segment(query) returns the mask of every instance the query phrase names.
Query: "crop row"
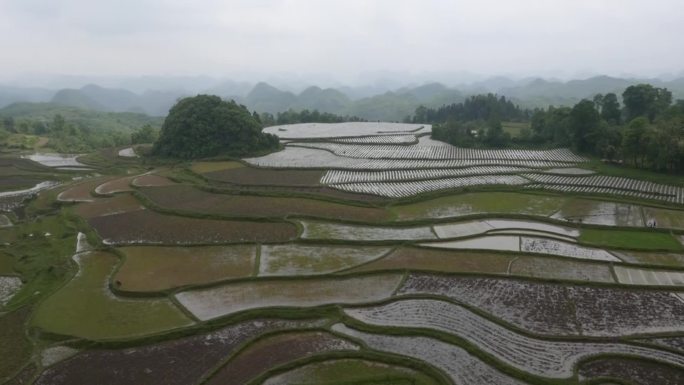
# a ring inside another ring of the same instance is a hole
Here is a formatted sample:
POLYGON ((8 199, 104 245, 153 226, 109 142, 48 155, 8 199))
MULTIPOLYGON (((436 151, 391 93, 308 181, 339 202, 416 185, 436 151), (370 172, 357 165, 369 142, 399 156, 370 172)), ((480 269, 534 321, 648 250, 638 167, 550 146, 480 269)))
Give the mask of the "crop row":
POLYGON ((304 143, 300 142, 288 144, 292 146, 310 147, 330 151, 337 155, 354 158, 375 159, 426 159, 430 160, 441 159, 451 160, 462 159, 531 160, 575 163, 587 161, 586 159, 576 155, 567 149, 541 150, 528 150, 506 149, 495 150, 485 149, 462 148, 453 146, 433 146, 371 145, 361 145, 326 143, 304 143))
POLYGON ((619 177, 598 175, 591 176, 575 177, 552 175, 536 174, 525 174, 523 176, 535 182, 546 184, 579 186, 600 187, 623 190, 627 190, 656 195, 660 195, 677 199, 684 199, 684 188, 671 185, 659 184, 647 181, 635 179, 619 177))
POLYGON ((482 175, 484 176, 460 177, 418 181, 396 182, 351 183, 330 185, 334 188, 350 192, 362 193, 397 198, 408 197, 424 193, 448 189, 457 189, 471 186, 494 185, 520 186, 529 182, 525 179, 516 175, 482 175))
POLYGON ((434 329, 461 337, 476 345, 480 349, 507 364, 528 373, 543 377, 560 378, 572 377, 575 366, 581 361, 591 356, 601 354, 629 355, 652 358, 684 368, 684 356, 648 348, 618 343, 555 341, 532 338, 512 331, 457 305, 437 300, 401 300, 386 305, 368 308, 358 308, 344 310, 348 315, 365 323, 385 327, 389 326, 396 327, 434 329))
POLYGON ((413 294, 428 294, 445 296, 453 300, 478 309, 517 327, 539 335, 550 336, 571 336, 616 337, 634 335, 647 335, 651 333, 672 334, 684 334, 684 301, 676 293, 654 290, 583 286, 500 278, 452 277, 411 273, 396 295, 413 294))
POLYGON ((616 195, 621 195, 625 196, 651 200, 658 200, 680 204, 684 204, 684 195, 680 196, 670 196, 651 193, 647 193, 631 190, 627 190, 605 187, 583 186, 556 184, 531 184, 524 187, 531 189, 539 189, 573 193, 601 194, 616 195))
POLYGON ((396 123, 374 122, 343 122, 341 123, 305 123, 275 126, 268 127, 263 130, 266 133, 270 133, 278 136, 282 139, 328 138, 334 138, 391 134, 402 134, 431 133, 431 125, 396 123))
POLYGON ((529 168, 501 166, 477 166, 464 168, 448 169, 402 170, 378 171, 364 171, 332 170, 328 171, 321 179, 320 184, 334 184, 364 182, 376 182, 401 181, 435 179, 447 177, 452 177, 499 174, 511 174, 529 171, 529 168))
POLYGON ((431 338, 408 336, 394 336, 366 333, 349 328, 342 324, 334 324, 331 329, 336 332, 363 341, 368 348, 379 351, 388 352, 414 358, 433 366, 447 374, 455 384, 484 385, 494 384, 503 385, 522 385, 525 384, 496 370, 460 347, 431 338))
POLYGON ((529 160, 464 159, 444 160, 430 160, 420 159, 412 160, 390 159, 363 159, 338 156, 328 151, 313 148, 286 146, 284 150, 272 153, 261 157, 243 159, 248 163, 258 167, 281 168, 303 168, 361 170, 389 170, 455 168, 478 166, 491 166, 498 165, 516 167, 538 168, 561 167, 567 167, 568 163, 553 161, 529 160))
POLYGON ((329 142, 343 144, 380 145, 399 145, 416 144, 418 140, 415 135, 382 135, 378 136, 364 136, 345 138, 335 138, 326 140, 329 142))

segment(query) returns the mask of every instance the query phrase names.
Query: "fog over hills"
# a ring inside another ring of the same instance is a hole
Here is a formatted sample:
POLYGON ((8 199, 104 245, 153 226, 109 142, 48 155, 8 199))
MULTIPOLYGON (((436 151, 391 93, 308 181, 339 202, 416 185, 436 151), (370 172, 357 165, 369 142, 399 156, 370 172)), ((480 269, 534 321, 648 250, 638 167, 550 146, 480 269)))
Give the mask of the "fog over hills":
POLYGON ((549 105, 572 105, 584 98, 590 98, 599 93, 613 92, 619 95, 627 86, 645 82, 670 89, 675 98, 684 98, 684 76, 670 80, 654 79, 624 78, 601 76, 566 81, 538 78, 526 78, 518 79, 499 76, 455 85, 448 85, 438 82, 399 85, 394 81, 378 81, 361 86, 338 86, 322 87, 315 84, 301 87, 295 82, 284 86, 262 82, 252 83, 244 81, 221 80, 208 77, 143 77, 118 80, 119 86, 111 86, 114 82, 110 80, 101 85, 90 83, 77 87, 54 88, 44 87, 0 86, 0 108, 18 102, 50 102, 54 104, 108 112, 135 112, 155 116, 165 116, 172 105, 180 98, 201 93, 214 94, 226 99, 233 99, 245 105, 251 110, 276 114, 290 109, 297 110, 307 109, 344 115, 353 115, 370 120, 397 121, 412 113, 420 105, 434 107, 462 101, 467 96, 480 93, 494 93, 505 96, 523 107, 545 107, 549 105))

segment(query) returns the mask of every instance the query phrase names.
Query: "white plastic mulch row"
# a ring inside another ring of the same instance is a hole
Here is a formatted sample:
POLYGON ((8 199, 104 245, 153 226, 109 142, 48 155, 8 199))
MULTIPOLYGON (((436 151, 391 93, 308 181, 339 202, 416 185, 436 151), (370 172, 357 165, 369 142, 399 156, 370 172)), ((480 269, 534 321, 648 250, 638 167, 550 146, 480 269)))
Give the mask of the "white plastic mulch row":
POLYGON ((662 195, 651 193, 646 193, 633 190, 626 190, 604 187, 582 186, 572 185, 538 184, 531 184, 523 187, 531 189, 539 189, 573 193, 594 194, 620 195, 630 197, 652 200, 657 200, 680 204, 684 204, 684 195, 674 196, 662 195))
POLYGON ((397 123, 375 122, 344 122, 342 123, 303 123, 266 127, 263 132, 276 135, 282 139, 330 138, 395 134, 408 134, 431 133, 431 125, 397 123))
POLYGON ((370 194, 394 198, 408 197, 424 193, 449 189, 454 189, 472 186, 493 185, 505 185, 509 186, 524 185, 529 181, 517 175, 483 175, 481 176, 448 178, 432 180, 397 182, 346 183, 344 184, 334 184, 330 186, 340 190, 358 193, 370 194))
POLYGON ((417 144, 419 139, 414 135, 383 135, 379 136, 367 136, 344 138, 336 138, 327 140, 330 142, 344 144, 380 145, 400 145, 417 144))
POLYGON ((524 383, 497 370, 462 348, 452 344, 428 337, 412 336, 399 336, 368 333, 349 328, 343 324, 339 323, 332 326, 332 330, 339 334, 345 335, 362 342, 370 349, 406 356, 425 362, 445 373, 454 384, 483 385, 495 384, 500 385, 523 385, 524 383))
POLYGON ((476 166, 463 168, 445 169, 397 170, 381 171, 361 171, 339 170, 329 170, 321 179, 320 184, 333 184, 363 182, 409 181, 414 180, 437 179, 447 177, 502 174, 512 174, 524 172, 529 172, 530 168, 502 166, 476 166))
POLYGON ((490 166, 499 165, 503 166, 537 168, 568 167, 567 163, 561 162, 526 160, 508 160, 474 159, 446 160, 428 160, 422 159, 410 160, 392 159, 388 160, 382 159, 364 159, 339 156, 325 150, 302 147, 296 147, 286 146, 284 150, 269 154, 261 157, 243 159, 248 163, 257 167, 280 168, 306 168, 329 169, 364 170, 389 170, 455 168, 478 166, 490 166))
POLYGON ((676 186, 655 183, 647 181, 635 179, 611 176, 605 176, 601 175, 574 177, 566 176, 537 174, 525 174, 523 176, 535 182, 547 185, 558 185, 585 186, 597 188, 609 188, 619 190, 626 190, 655 195, 660 195, 673 202, 684 203, 684 188, 676 186))
POLYGON ((128 147, 123 149, 118 152, 118 156, 121 157, 131 158, 138 157, 138 155, 137 155, 132 147, 128 147))
POLYGON ((627 355, 656 359, 684 369, 684 356, 673 353, 650 348, 613 342, 557 341, 530 337, 510 330, 458 305, 438 300, 424 299, 422 300, 401 300, 377 307, 346 309, 345 313, 355 319, 370 325, 438 330, 464 339, 473 344, 483 351, 503 362, 524 372, 546 378, 569 378, 573 376, 575 367, 582 361, 599 354, 627 355))
POLYGON ((288 146, 296 146, 314 148, 330 151, 337 155, 354 158, 375 159, 444 159, 448 160, 463 159, 529 160, 562 162, 571 163, 585 162, 586 159, 573 153, 569 149, 535 150, 500 149, 496 150, 486 149, 463 148, 452 146, 430 146, 416 145, 412 146, 392 145, 362 145, 327 143, 312 143, 298 142, 288 144, 288 146))

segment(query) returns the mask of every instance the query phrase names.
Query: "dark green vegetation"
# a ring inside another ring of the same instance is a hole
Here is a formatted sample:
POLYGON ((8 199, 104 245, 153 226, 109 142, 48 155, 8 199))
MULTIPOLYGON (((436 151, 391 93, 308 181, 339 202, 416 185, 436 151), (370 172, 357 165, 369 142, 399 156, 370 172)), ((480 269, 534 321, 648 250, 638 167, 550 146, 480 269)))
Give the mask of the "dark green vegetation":
POLYGON ((682 251, 682 244, 678 241, 669 233, 655 232, 648 233, 646 232, 624 231, 595 229, 584 229, 580 237, 580 241, 589 244, 603 247, 624 249, 651 250, 682 251))
POLYGON ((202 158, 220 155, 243 156, 276 149, 278 145, 278 138, 272 135, 262 133, 260 124, 245 107, 239 105, 233 101, 227 102, 216 96, 199 95, 195 97, 182 99, 171 109, 164 123, 159 137, 153 148, 153 153, 159 156, 188 159, 202 158))
POLYGON ((579 152, 602 158, 609 162, 628 165, 633 167, 681 174, 684 164, 684 100, 673 101, 672 94, 668 89, 655 87, 649 84, 639 84, 627 87, 621 95, 624 105, 621 109, 616 93, 596 94, 592 100, 583 99, 572 107, 557 107, 551 106, 547 109, 523 110, 505 98, 490 94, 471 97, 462 103, 453 104, 434 109, 422 107, 417 109, 411 120, 415 122, 433 123, 433 138, 459 146, 483 146, 500 148, 515 145, 552 147, 570 147, 579 152), (504 130, 502 123, 507 121, 520 122, 530 122, 530 129, 521 129, 515 137, 504 130))
POLYGON ((140 127, 148 125, 153 131, 161 127, 162 119, 137 113, 111 112, 102 112, 93 110, 47 103, 18 103, 0 109, 0 147, 27 149, 33 149, 44 137, 42 145, 59 152, 78 152, 91 151, 98 148, 127 145, 131 143, 131 134, 140 127))

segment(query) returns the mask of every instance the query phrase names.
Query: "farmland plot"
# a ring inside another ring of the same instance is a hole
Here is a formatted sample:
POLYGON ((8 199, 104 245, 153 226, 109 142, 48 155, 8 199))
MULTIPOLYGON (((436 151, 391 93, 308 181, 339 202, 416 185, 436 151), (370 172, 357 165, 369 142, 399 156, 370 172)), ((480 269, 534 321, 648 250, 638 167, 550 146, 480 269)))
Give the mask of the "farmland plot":
POLYGON ((57 197, 57 200, 63 202, 91 202, 95 200, 91 193, 94 189, 105 181, 110 178, 105 179, 97 178, 95 179, 89 179, 83 182, 77 184, 60 193, 57 197))
POLYGON ((684 301, 674 293, 652 290, 639 290, 570 285, 498 278, 449 277, 415 273, 410 275, 397 294, 428 294, 441 295, 479 309, 516 327, 538 335, 551 336, 577 336, 614 337, 641 334, 664 333, 684 333, 684 324, 678 320, 684 319, 684 301))
POLYGON ((137 178, 137 174, 136 176, 123 177, 103 183, 96 187, 94 191, 98 194, 107 195, 123 192, 130 192, 134 190, 130 185, 133 179, 137 178))
POLYGON ((31 308, 26 307, 0 316, 0 348, 0 377, 0 381, 4 381, 8 379, 30 359, 32 351, 32 344, 26 336, 24 327, 26 322, 30 315, 31 308))
POLYGON ((643 207, 644 218, 647 223, 650 220, 655 220, 657 227, 661 228, 684 229, 684 211, 680 210, 673 210, 649 207, 643 207))
POLYGON ((0 276, 0 309, 6 305, 17 292, 18 292, 22 285, 22 282, 20 278, 15 276, 0 276))
POLYGON ((388 253, 392 249, 385 247, 355 247, 333 246, 309 246, 293 244, 282 245, 262 246, 259 267, 259 276, 266 276, 312 275, 330 273, 345 269, 377 259, 388 253))
POLYGON ((429 226, 411 227, 391 227, 348 225, 320 222, 306 221, 308 222, 301 222, 304 230, 301 236, 304 239, 331 240, 360 241, 423 240, 437 239, 429 226))
POLYGON ((612 275, 610 266, 606 264, 590 263, 574 260, 555 258, 522 256, 517 258, 510 264, 509 271, 510 275, 519 276, 563 280, 595 282, 616 283, 612 275))
POLYGON ((410 145, 418 143, 418 138, 414 135, 383 135, 379 136, 361 136, 342 138, 334 138, 326 139, 324 142, 344 144, 367 145, 410 145))
POLYGON ((412 369, 361 359, 346 358, 348 359, 334 359, 326 361, 311 363, 270 377, 261 385, 292 385, 296 384, 309 385, 342 383, 357 384, 372 384, 386 379, 397 385, 409 384, 416 385, 435 385, 440 384, 436 380, 412 369))
POLYGON ((360 350, 358 345, 342 338, 323 332, 300 332, 298 333, 287 333, 263 339, 249 346, 229 361, 221 368, 207 381, 207 385, 244 384, 267 370, 289 362, 329 352, 350 351, 360 350))
POLYGON ((416 159, 371 159, 353 158, 335 155, 329 151, 305 147, 287 146, 283 150, 260 157, 242 159, 247 163, 258 167, 279 168, 343 169, 348 170, 393 170, 416 169, 459 168, 477 166, 502 166, 536 168, 565 167, 567 163, 553 161, 502 159, 472 159, 438 160, 416 159))
POLYGON ((342 324, 336 324, 332 327, 333 331, 359 340, 366 344, 370 349, 402 355, 422 361, 446 373, 455 384, 488 385, 492 384, 507 385, 521 385, 525 383, 499 372, 461 348, 432 338, 407 336, 392 336, 368 333, 349 328, 342 324))
POLYGON ((644 227, 645 223, 642 214, 642 206, 621 203, 591 200, 587 199, 571 199, 557 212, 552 217, 552 218, 574 222, 611 226, 636 227, 644 227))
POLYGON ((651 358, 684 368, 684 356, 639 346, 608 342, 602 343, 552 341, 533 338, 511 331, 464 308, 447 302, 434 300, 400 300, 379 307, 346 309, 344 313, 358 320, 371 325, 410 328, 433 329, 455 335, 465 339, 499 360, 522 371, 543 377, 558 378, 568 378, 572 376, 578 363, 592 356, 603 354, 617 354, 651 358))
POLYGON ((140 187, 155 187, 168 186, 176 184, 176 183, 165 177, 158 175, 150 174, 146 174, 133 179, 131 183, 133 186, 140 187))
POLYGON ((433 249, 424 249, 408 247, 402 247, 382 258, 360 266, 349 271, 351 273, 371 271, 394 270, 416 270, 442 272, 467 272, 476 273, 507 274, 508 266, 515 258, 498 253, 485 254, 433 249))
POLYGON ((295 216, 302 216, 345 220, 368 221, 378 221, 390 218, 385 210, 379 208, 363 207, 323 201, 315 199, 280 197, 269 197, 212 193, 182 184, 168 187, 144 188, 140 190, 145 196, 156 205, 170 210, 229 216, 234 217, 258 217, 281 218, 295 216))
POLYGON ((89 339, 112 339, 138 337, 192 325, 192 321, 188 318, 170 301, 166 299, 133 300, 116 297, 109 290, 108 281, 118 261, 116 256, 103 252, 75 254, 74 259, 79 264, 79 272, 70 282, 40 304, 36 310, 31 321, 31 325, 47 332, 89 339))
POLYGON ((603 358, 590 361, 586 363, 582 364, 578 372, 578 376, 581 381, 587 381, 600 378, 605 378, 618 379, 627 383, 632 383, 642 385, 678 385, 684 383, 684 371, 680 369, 648 360, 629 358, 603 358))
POLYGON ((44 181, 36 184, 32 187, 27 189, 8 191, 4 191, 0 192, 0 211, 10 211, 19 206, 26 200, 34 196, 40 192, 54 187, 58 185, 58 182, 52 181, 44 181))
POLYGON ((595 248, 586 247, 554 239, 512 235, 493 235, 488 236, 443 242, 422 243, 421 246, 439 248, 473 250, 492 250, 522 252, 536 254, 544 254, 572 258, 598 261, 621 262, 618 258, 604 250, 595 248))
POLYGON ((142 247, 125 247, 118 249, 125 257, 125 261, 114 277, 119 289, 127 291, 153 292, 190 285, 203 284, 234 278, 242 278, 251 276, 255 265, 256 247, 251 245, 230 246, 169 247, 146 246, 142 247))
POLYGON ((503 219, 487 219, 483 220, 471 221, 451 224, 437 225, 433 226, 435 232, 441 238, 455 238, 482 234, 494 230, 510 229, 517 230, 530 230, 550 233, 570 238, 579 237, 579 230, 573 228, 538 222, 521 220, 503 219))
POLYGON ((462 159, 471 160, 481 159, 486 160, 523 160, 553 162, 564 162, 570 165, 574 163, 585 162, 585 158, 576 155, 567 149, 541 150, 524 150, 506 149, 494 150, 484 149, 462 148, 451 146, 417 146, 381 145, 362 145, 327 143, 314 143, 296 142, 287 145, 293 147, 298 146, 326 150, 340 156, 367 159, 403 159, 450 160, 458 160, 462 159))
POLYGON ((631 251, 626 251, 622 250, 618 252, 614 252, 619 258, 628 263, 637 264, 643 264, 664 266, 671 267, 680 267, 684 266, 684 254, 661 252, 631 251))
POLYGON ((468 193, 448 196, 402 205, 393 206, 390 210, 397 214, 398 220, 414 220, 447 218, 486 213, 491 214, 522 214, 544 216, 549 216, 559 209, 566 199, 562 197, 502 192, 481 192, 479 193, 468 193))
POLYGON ((119 150, 118 155, 119 157, 128 158, 135 158, 139 156, 135 153, 135 150, 131 147, 127 147, 129 148, 126 148, 119 150))
POLYGON ((0 214, 0 228, 3 228, 12 227, 13 225, 12 221, 10 220, 8 216, 4 214, 0 214))
POLYGON ((99 198, 92 202, 86 203, 82 203, 73 208, 73 211, 78 215, 86 219, 109 215, 126 213, 146 209, 132 194, 119 194, 109 198, 99 198))
POLYGON ((297 233, 295 226, 289 223, 282 222, 260 222, 217 220, 190 218, 160 214, 147 209, 92 218, 87 221, 97 232, 105 244, 114 245, 172 244, 179 245, 219 244, 253 242, 284 242, 295 238, 297 233))
POLYGON ((534 188, 548 188, 571 192, 602 193, 625 195, 639 198, 660 200, 680 204, 684 204, 684 188, 671 185, 659 184, 647 181, 620 177, 606 176, 599 175, 574 177, 537 174, 523 174, 524 177, 539 184, 531 187, 534 188))
POLYGON ((421 194, 443 190, 459 189, 476 186, 520 186, 529 183, 526 179, 516 175, 480 175, 482 176, 461 177, 457 177, 429 180, 398 182, 368 182, 336 184, 329 185, 332 187, 344 191, 376 195, 393 198, 400 198, 409 197, 421 194))
POLYGON ((213 182, 226 183, 240 185, 265 186, 318 186, 323 172, 318 170, 287 170, 267 169, 248 167, 242 166, 204 173, 201 175, 213 182))
POLYGON ((197 383, 200 378, 209 372, 224 359, 235 352, 245 343, 266 333, 294 329, 320 327, 325 323, 319 320, 310 320, 290 321, 275 319, 256 319, 235 324, 210 332, 158 343, 123 349, 98 349, 83 351, 72 358, 61 362, 45 370, 37 380, 35 385, 60 385, 83 384, 114 385, 147 384, 183 385, 197 383))
POLYGON ((549 174, 564 175, 590 175, 595 174, 595 171, 590 170, 581 168, 573 167, 567 167, 563 168, 553 168, 545 170, 544 172, 549 174))
POLYGON ((47 367, 55 364, 61 361, 63 361, 77 354, 79 350, 66 346, 59 346, 55 346, 49 347, 41 351, 40 356, 40 362, 42 367, 47 367))
POLYGON ((366 136, 373 136, 393 134, 408 134, 431 133, 431 125, 398 123, 372 122, 345 122, 341 123, 303 123, 266 127, 263 132, 276 135, 283 139, 327 138, 340 138, 366 136))
POLYGON ((385 182, 408 181, 437 179, 441 178, 467 176, 506 174, 514 174, 529 171, 529 168, 499 166, 479 166, 475 167, 470 167, 451 169, 400 170, 380 171, 362 171, 340 170, 331 170, 325 173, 320 182, 322 184, 331 185, 347 183, 370 182, 385 182))
POLYGON ((48 167, 55 168, 84 168, 89 166, 79 162, 77 159, 80 155, 68 154, 46 153, 36 153, 26 156, 22 156, 22 158, 30 159, 32 161, 48 167))
POLYGON ((401 274, 385 274, 358 277, 334 279, 266 280, 233 283, 211 288, 184 291, 176 295, 177 300, 196 317, 202 320, 206 320, 229 315, 248 310, 269 307, 310 307, 331 304, 356 304, 381 300, 390 297, 402 279, 401 274))
POLYGON ((684 286, 684 271, 675 271, 657 270, 637 268, 621 266, 614 266, 614 270, 618 280, 620 283, 632 285, 644 285, 667 286, 684 286))
POLYGON ((661 346, 680 351, 680 352, 684 353, 684 336, 677 337, 668 337, 658 338, 644 339, 640 342, 644 342, 658 346, 661 346))

